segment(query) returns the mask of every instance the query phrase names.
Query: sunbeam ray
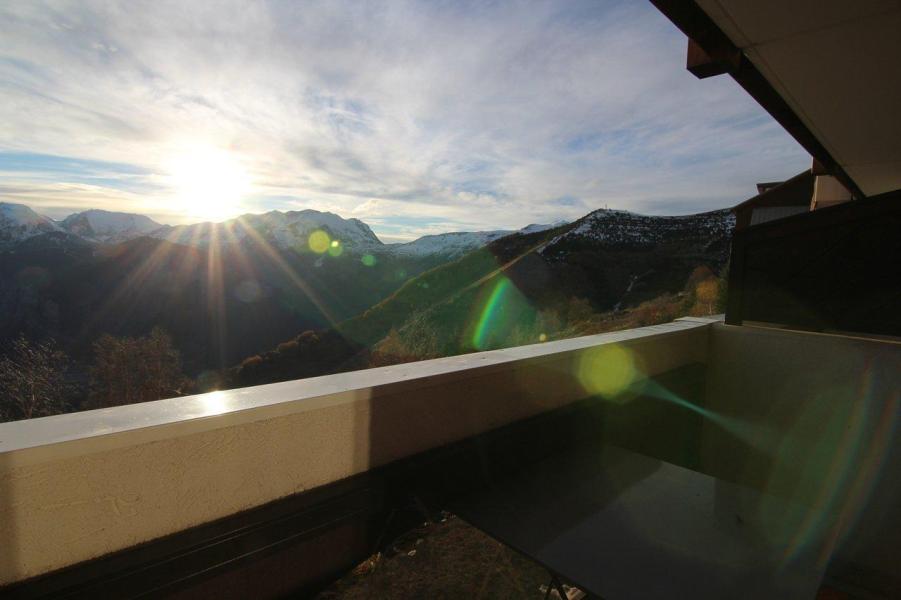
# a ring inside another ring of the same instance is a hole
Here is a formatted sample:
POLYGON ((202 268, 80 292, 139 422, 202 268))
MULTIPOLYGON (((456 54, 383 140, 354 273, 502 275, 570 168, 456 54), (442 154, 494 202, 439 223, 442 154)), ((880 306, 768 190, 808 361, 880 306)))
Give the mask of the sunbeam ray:
POLYGON ((207 248, 207 303, 208 313, 213 325, 210 329, 211 342, 217 351, 217 360, 219 368, 225 368, 227 364, 227 321, 225 295, 219 233, 219 226, 211 223, 209 227, 209 244, 207 248))
POLYGON ((285 260, 254 228, 246 223, 240 216, 236 221, 237 225, 241 227, 243 232, 254 240, 269 260, 309 299, 332 327, 337 325, 337 320, 326 305, 322 302, 314 290, 285 260))
MULTIPOLYGON (((156 270, 160 269, 172 253, 175 246, 168 241, 160 240, 150 254, 140 262, 138 266, 127 274, 94 312, 82 328, 83 335, 94 336, 96 328, 100 322, 114 311, 117 318, 124 321, 129 315, 128 303, 123 302, 128 294, 138 294, 145 283, 156 270)), ((121 246, 118 250, 124 250, 121 246)))

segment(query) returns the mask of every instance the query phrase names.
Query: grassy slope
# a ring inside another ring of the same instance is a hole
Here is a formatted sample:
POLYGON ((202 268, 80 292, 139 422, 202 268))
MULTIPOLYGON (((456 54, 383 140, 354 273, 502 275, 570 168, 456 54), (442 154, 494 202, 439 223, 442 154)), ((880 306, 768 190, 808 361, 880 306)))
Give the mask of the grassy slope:
POLYGON ((369 314, 347 322, 343 331, 347 336, 362 331, 366 343, 375 347, 377 364, 457 354, 464 352, 511 346, 662 321, 695 310, 693 299, 673 296, 684 292, 689 275, 701 265, 715 273, 721 269, 728 253, 728 238, 707 238, 702 226, 667 231, 654 244, 606 243, 578 238, 551 246, 545 256, 534 251, 550 238, 579 225, 581 221, 541 236, 502 239, 464 260, 426 274, 443 286, 440 293, 428 294, 434 282, 414 279, 369 314))
POLYGON ((323 342, 310 343, 301 336, 255 359, 250 378, 241 374, 242 368, 235 369, 237 385, 297 378, 359 368, 538 342, 661 322, 699 309, 684 288, 691 272, 701 264, 718 273, 728 255, 728 237, 711 245, 700 230, 671 236, 651 245, 608 244, 586 241, 571 242, 555 254, 545 256, 536 251, 548 241, 580 224, 581 220, 550 231, 505 237, 452 263, 439 266, 409 280, 393 294, 356 317, 344 321, 334 330, 317 334, 323 342), (625 311, 611 310, 620 302, 625 311))
MULTIPOLYGON (((230 370, 225 382, 215 381, 212 386, 238 387, 294 379, 363 368, 372 365, 370 350, 396 327, 408 322, 411 315, 418 315, 430 307, 462 307, 494 277, 507 270, 523 256, 529 256, 533 249, 561 230, 524 235, 513 235, 502 245, 475 251, 452 263, 436 267, 411 279, 389 297, 358 316, 345 321, 333 330, 303 333, 267 352, 246 358, 240 365, 230 370)), ((396 354, 391 360, 398 361, 396 354)), ((417 354, 411 360, 422 356, 417 354)))
POLYGON ((572 225, 562 228, 531 234, 510 236, 464 256, 457 261, 440 266, 409 280, 393 294, 360 315, 341 324, 338 329, 346 337, 364 345, 371 345, 379 341, 393 328, 403 325, 414 315, 438 306, 459 306, 481 292, 486 285, 492 285, 498 276, 508 271, 548 240, 572 225))

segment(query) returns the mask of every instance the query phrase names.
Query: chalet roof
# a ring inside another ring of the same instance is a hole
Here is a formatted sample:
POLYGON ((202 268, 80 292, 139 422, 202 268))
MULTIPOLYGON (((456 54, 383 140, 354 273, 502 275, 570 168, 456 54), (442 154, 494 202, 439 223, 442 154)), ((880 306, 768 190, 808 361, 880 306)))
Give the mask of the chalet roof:
POLYGON ((786 181, 772 187, 742 202, 734 207, 733 211, 754 207, 791 206, 809 205, 812 197, 815 177, 810 170, 805 170, 786 181))
POLYGON ((726 71, 857 197, 876 195, 901 189, 901 69, 896 68, 901 51, 901 3, 891 0, 817 0, 787 0, 780 2, 748 2, 744 0, 652 0, 711 60, 695 73, 702 77, 726 71))

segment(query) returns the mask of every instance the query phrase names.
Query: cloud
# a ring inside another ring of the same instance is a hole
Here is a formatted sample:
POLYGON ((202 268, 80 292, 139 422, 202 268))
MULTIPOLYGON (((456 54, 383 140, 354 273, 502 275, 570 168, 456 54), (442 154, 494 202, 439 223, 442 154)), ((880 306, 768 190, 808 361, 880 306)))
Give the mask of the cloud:
POLYGON ((435 230, 508 228, 578 216, 600 206, 658 213, 693 212, 731 205, 751 195, 755 181, 787 178, 809 165, 809 157, 727 76, 700 81, 684 71, 685 38, 647 2, 504 2, 219 2, 196 0, 192 2, 114 3, 5 3, 0 14, 0 184, 17 192, 12 196, 61 211, 82 209, 90 202, 145 212, 171 223, 183 220, 167 183, 167 165, 182 146, 201 144, 229 150, 251 174, 253 192, 237 209, 261 210, 311 207, 371 221, 377 232, 411 235, 435 230), (10 156, 48 155, 84 169, 62 170, 49 157, 29 171, 7 165, 10 156), (402 217, 420 220, 400 226, 402 217))

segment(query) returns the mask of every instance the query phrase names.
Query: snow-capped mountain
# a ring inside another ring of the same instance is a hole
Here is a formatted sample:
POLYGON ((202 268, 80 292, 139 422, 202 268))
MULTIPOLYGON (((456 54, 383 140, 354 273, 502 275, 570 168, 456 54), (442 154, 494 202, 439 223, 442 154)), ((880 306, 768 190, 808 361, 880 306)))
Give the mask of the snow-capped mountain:
MULTIPOLYGON (((523 233, 503 236, 487 245, 484 255, 477 253, 457 261, 449 260, 408 280, 389 297, 338 326, 339 335, 372 348, 380 360, 394 356, 406 360, 421 347, 425 356, 449 355, 492 347, 473 338, 468 314, 484 311, 500 289, 515 289, 517 301, 505 300, 504 310, 509 314, 557 315, 546 320, 544 316, 533 322, 536 329, 524 335, 526 318, 499 319, 491 328, 497 347, 542 339, 546 327, 566 331, 587 318, 593 327, 599 322, 589 314, 608 313, 603 321, 624 309, 632 309, 659 298, 666 303, 674 302, 700 266, 711 273, 720 273, 729 257, 733 219, 728 210, 680 217, 647 216, 621 211, 596 211, 576 221, 556 226, 528 226, 523 233)), ((283 372, 286 378, 309 375, 298 371, 302 362, 292 355, 275 352, 261 354, 268 372, 283 372)), ((641 320, 671 318, 664 314, 647 316, 640 310, 641 320)))
POLYGON ((468 232, 456 232, 424 236, 411 242, 385 246, 384 251, 401 256, 411 256, 444 255, 450 257, 460 256, 475 249, 482 247, 495 240, 513 233, 512 231, 502 231, 468 232))
POLYGON ((424 236, 408 243, 385 245, 385 250, 399 256, 416 256, 441 255, 450 258, 457 258, 471 251, 484 246, 498 239, 514 234, 529 234, 547 230, 563 225, 565 221, 559 221, 552 224, 532 224, 516 231, 502 230, 478 232, 457 232, 424 236))
POLYGON ((559 220, 549 224, 531 224, 519 230, 518 233, 527 234, 535 233, 548 230, 553 228, 560 227, 567 224, 568 222, 564 220, 559 220))
POLYGON ((37 213, 27 206, 22 204, 0 202, 0 245, 14 244, 42 234, 61 231, 60 227, 52 220, 37 213))
POLYGON ((730 209, 721 210, 691 215, 675 216, 647 216, 620 210, 601 209, 588 214, 577 222, 574 227, 549 241, 539 252, 544 255, 552 256, 572 245, 582 242, 605 245, 644 247, 656 245, 669 239, 690 236, 710 240, 717 240, 730 237, 736 220, 730 209))
POLYGON ((345 219, 335 214, 309 210, 283 212, 273 211, 263 214, 249 214, 220 223, 204 223, 176 226, 166 226, 152 233, 152 237, 165 239, 171 242, 201 247, 208 246, 214 239, 219 243, 239 243, 249 238, 264 241, 282 249, 306 247, 311 233, 318 230, 325 231, 332 240, 338 240, 345 248, 358 250, 382 246, 381 242, 367 225, 358 219, 345 219))
POLYGON ((363 221, 353 218, 345 219, 336 214, 308 209, 288 212, 273 211, 263 214, 248 214, 220 223, 207 222, 176 226, 162 225, 144 215, 93 209, 71 215, 60 222, 56 222, 21 204, 0 203, 0 244, 10 246, 35 236, 50 233, 56 233, 55 245, 65 244, 66 240, 96 244, 117 244, 145 236, 184 245, 203 248, 213 243, 220 244, 264 243, 279 249, 307 249, 311 233, 318 230, 326 232, 330 240, 338 241, 344 250, 352 254, 373 252, 405 259, 433 258, 443 260, 454 259, 508 235, 535 233, 563 225, 562 221, 550 224, 533 224, 517 231, 502 230, 471 232, 457 232, 424 236, 411 242, 396 244, 384 244, 363 221))
POLYGON ((503 230, 476 232, 457 232, 424 236, 411 242, 396 244, 383 244, 366 223, 354 218, 345 219, 335 214, 307 209, 287 212, 271 211, 264 214, 250 214, 220 223, 203 223, 173 227, 165 226, 149 235, 176 243, 201 247, 205 247, 215 240, 219 243, 239 243, 250 238, 264 241, 282 249, 306 247, 311 233, 317 230, 324 230, 332 240, 337 240, 349 252, 375 252, 403 257, 416 257, 439 256, 450 259, 458 257, 502 237, 516 233, 531 233, 552 228, 562 224, 532 225, 518 231, 503 230))
POLYGON ((93 209, 71 215, 62 221, 60 225, 63 229, 86 240, 104 243, 118 243, 148 234, 163 227, 159 223, 143 215, 93 209))
MULTIPOLYGON (((733 217, 726 211, 681 217, 650 217, 619 211, 596 211, 570 224, 529 225, 518 232, 495 231, 427 236, 406 244, 383 244, 363 222, 317 211, 277 212, 242 217, 225 223, 167 226, 121 243, 106 242, 150 226, 142 219, 93 212, 66 220, 68 229, 24 206, 0 203, 0 310, 8 331, 41 331, 60 340, 92 340, 104 333, 127 335, 161 326, 173 335, 186 362, 196 372, 239 363, 248 356, 276 356, 288 361, 262 373, 295 375, 292 368, 316 369, 330 367, 330 361, 299 360, 296 352, 273 350, 291 334, 346 323, 340 333, 355 344, 373 345, 394 329, 411 339, 436 334, 436 348, 458 348, 467 315, 479 310, 502 276, 515 285, 530 314, 559 306, 562 324, 570 317, 570 298, 589 299, 596 311, 612 311, 682 291, 690 274, 700 265, 719 273, 728 258, 733 217), (310 249, 310 235, 321 229, 346 250, 319 254, 291 249, 310 249), (233 245, 216 254, 196 247, 218 243, 233 245), (455 258, 482 245, 486 252, 461 261, 455 258), (210 298, 221 300, 220 309, 211 310, 210 298)), ((85 344, 77 360, 90 362, 90 344, 85 344)), ((323 346, 310 346, 326 356, 333 351, 323 346)))

